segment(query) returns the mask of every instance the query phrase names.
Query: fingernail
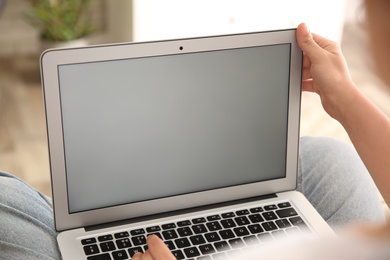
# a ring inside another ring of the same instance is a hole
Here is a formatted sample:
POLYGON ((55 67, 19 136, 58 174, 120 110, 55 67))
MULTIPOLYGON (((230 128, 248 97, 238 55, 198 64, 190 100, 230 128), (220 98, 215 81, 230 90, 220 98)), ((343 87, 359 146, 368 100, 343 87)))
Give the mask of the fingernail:
POLYGON ((144 254, 142 252, 138 252, 134 254, 132 258, 132 259, 137 258, 142 256, 144 254))
POLYGON ((153 234, 151 236, 150 234, 147 238, 147 240, 155 239, 157 236, 153 234))
POLYGON ((307 25, 306 23, 303 23, 301 30, 301 34, 305 36, 308 35, 312 36, 311 35, 311 34, 310 30, 307 25))

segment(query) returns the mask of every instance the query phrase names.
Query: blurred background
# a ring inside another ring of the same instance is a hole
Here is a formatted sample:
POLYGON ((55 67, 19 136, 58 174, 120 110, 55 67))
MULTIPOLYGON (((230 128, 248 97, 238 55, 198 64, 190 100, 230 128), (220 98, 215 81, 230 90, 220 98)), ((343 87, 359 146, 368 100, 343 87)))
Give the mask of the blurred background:
MULTIPOLYGON (((155 40, 279 29, 296 27, 300 22, 307 22, 312 31, 339 42, 348 63, 353 79, 360 89, 389 116, 390 114, 390 92, 376 75, 370 52, 364 21, 364 8, 360 0, 331 0, 323 1, 301 0, 277 0, 273 1, 253 0, 119 0, 112 1, 104 0, 0 0, 0 170, 11 173, 21 178, 47 195, 51 196, 51 188, 45 123, 39 67, 39 55, 45 48, 81 46, 93 44, 155 40), (64 2, 65 6, 55 5, 64 2)), ((322 135, 333 136, 350 142, 343 128, 323 111, 318 96, 304 92, 302 102, 301 135, 322 135)))

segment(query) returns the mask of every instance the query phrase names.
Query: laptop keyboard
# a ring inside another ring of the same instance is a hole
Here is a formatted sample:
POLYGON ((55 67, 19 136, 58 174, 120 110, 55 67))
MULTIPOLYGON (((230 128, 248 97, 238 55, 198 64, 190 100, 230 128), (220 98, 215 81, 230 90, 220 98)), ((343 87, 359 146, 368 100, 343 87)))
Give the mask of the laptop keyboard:
POLYGON ((146 240, 147 236, 153 234, 159 236, 173 253, 177 259, 194 259, 201 260, 226 259, 231 255, 235 255, 240 252, 243 248, 271 242, 277 239, 284 238, 291 235, 295 235, 311 233, 311 231, 289 202, 282 203, 240 210, 175 222, 165 223, 161 225, 129 230, 116 233, 82 239, 81 242, 86 256, 88 260, 113 260, 130 259, 136 252, 145 252, 147 249, 146 240))

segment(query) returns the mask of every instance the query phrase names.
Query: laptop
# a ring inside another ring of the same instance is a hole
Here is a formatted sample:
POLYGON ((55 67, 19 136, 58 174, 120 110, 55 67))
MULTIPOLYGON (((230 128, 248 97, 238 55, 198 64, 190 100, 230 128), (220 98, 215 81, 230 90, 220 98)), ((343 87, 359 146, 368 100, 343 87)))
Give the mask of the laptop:
POLYGON ((104 45, 79 48, 49 50, 43 53, 40 61, 47 125, 54 207, 55 228, 59 232, 58 243, 64 259, 129 259, 137 252, 147 250, 146 237, 151 234, 160 236, 178 259, 227 259, 232 252, 242 252, 248 247, 294 234, 324 235, 333 233, 331 229, 310 204, 296 189, 297 179, 302 60, 302 53, 296 41, 295 29, 150 42, 104 45))

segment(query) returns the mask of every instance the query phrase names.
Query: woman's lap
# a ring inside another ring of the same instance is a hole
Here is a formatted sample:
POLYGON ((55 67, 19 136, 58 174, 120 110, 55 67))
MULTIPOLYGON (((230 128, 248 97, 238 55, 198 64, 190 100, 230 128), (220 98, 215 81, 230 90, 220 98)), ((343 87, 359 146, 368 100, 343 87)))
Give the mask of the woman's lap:
POLYGON ((0 250, 2 259, 60 259, 56 239, 56 233, 54 229, 54 225, 51 202, 48 198, 43 195, 19 179, 8 174, 0 172, 0 250))
POLYGON ((385 217, 378 191, 372 179, 353 146, 334 138, 324 137, 303 137, 300 141, 300 150, 298 176, 298 190, 303 193, 306 197, 331 227, 335 228, 344 227, 347 225, 369 223, 381 223, 385 222, 385 217))

